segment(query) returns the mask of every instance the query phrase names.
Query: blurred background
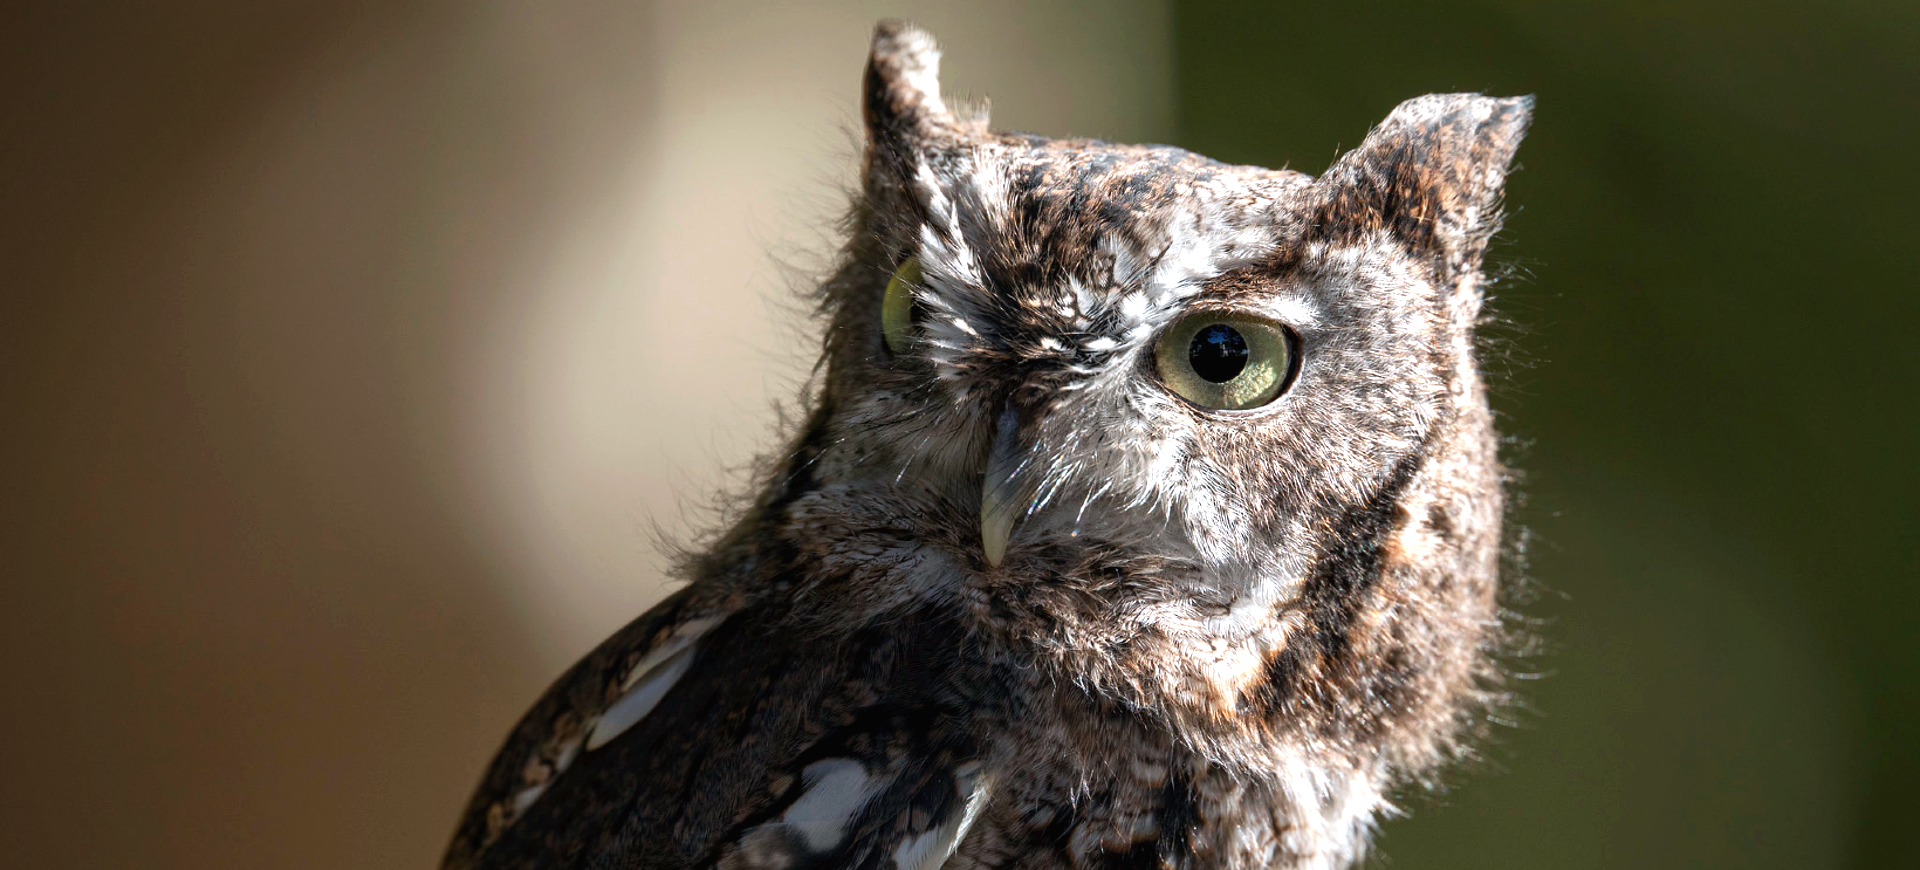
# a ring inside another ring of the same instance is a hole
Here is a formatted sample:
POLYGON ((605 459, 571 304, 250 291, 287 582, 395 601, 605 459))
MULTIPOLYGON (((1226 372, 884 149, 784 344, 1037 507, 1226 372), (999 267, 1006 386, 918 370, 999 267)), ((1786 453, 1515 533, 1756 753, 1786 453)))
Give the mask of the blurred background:
POLYGON ((1512 180, 1491 378, 1523 487, 1528 600, 1547 650, 1521 663, 1525 708, 1446 794, 1408 794, 1412 817, 1387 824, 1377 864, 1402 867, 1868 867, 1906 863, 1920 771, 1920 579, 1915 568, 1916 230, 1920 7, 1910 3, 1595 3, 948 2, 191 2, 12 6, 0 14, 0 379, 6 392, 0 521, 7 865, 21 868, 432 867, 480 770, 513 721, 558 671, 664 593, 657 543, 698 526, 708 502, 777 431, 773 407, 800 391, 817 341, 791 291, 824 265, 858 150, 856 87, 873 19, 912 16, 943 39, 948 91, 992 98, 997 125, 1053 135, 1172 142, 1224 160, 1319 170, 1403 98, 1437 90, 1539 95, 1538 117, 1512 180))

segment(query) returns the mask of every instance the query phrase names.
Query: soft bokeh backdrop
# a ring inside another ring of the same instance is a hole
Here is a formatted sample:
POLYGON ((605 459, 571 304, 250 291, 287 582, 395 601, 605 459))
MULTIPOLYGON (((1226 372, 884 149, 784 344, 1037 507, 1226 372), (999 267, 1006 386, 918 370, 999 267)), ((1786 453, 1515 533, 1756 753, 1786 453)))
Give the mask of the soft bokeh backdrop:
POLYGON ((32 868, 431 867, 480 768, 517 714, 571 660, 662 594, 655 529, 679 535, 774 431, 773 405, 801 389, 816 341, 788 291, 823 264, 857 149, 854 98, 869 25, 886 14, 918 18, 944 41, 948 90, 991 98, 998 124, 1047 134, 1169 141, 1227 160, 1319 169, 1402 98, 1439 89, 1538 94, 1540 115, 1513 181, 1493 381, 1528 499, 1518 511, 1546 653, 1521 663, 1527 704, 1481 761, 1385 830, 1382 859, 1401 867, 1836 867, 1902 864, 1920 759, 1913 433, 1915 282, 1908 266, 1920 183, 1912 158, 1920 106, 1920 10, 1908 4, 1519 3, 1018 2, 351 2, 196 0, 0 12, 0 384, 5 385, 2 624, 7 865, 32 868))

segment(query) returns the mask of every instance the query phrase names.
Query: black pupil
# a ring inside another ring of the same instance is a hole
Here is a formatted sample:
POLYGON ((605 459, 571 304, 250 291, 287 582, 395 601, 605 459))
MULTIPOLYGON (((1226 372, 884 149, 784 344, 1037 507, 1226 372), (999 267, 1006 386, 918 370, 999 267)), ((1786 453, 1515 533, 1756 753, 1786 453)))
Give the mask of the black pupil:
POLYGON ((1211 383, 1225 383, 1240 374, 1246 366, 1249 353, 1245 339, 1239 332, 1223 324, 1214 324, 1201 329, 1192 340, 1189 350, 1190 363, 1195 373, 1211 383))

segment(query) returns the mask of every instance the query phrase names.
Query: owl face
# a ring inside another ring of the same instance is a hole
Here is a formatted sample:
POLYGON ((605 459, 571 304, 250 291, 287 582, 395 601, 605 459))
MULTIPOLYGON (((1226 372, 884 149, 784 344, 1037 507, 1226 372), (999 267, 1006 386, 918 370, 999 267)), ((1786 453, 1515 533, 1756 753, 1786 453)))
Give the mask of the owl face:
MULTIPOLYGON (((1495 230, 1501 176, 1526 121, 1526 101, 1440 96, 1411 101, 1322 176, 1222 164, 1178 149, 1000 134, 948 110, 938 94, 933 46, 913 31, 875 50, 864 106, 870 146, 846 265, 824 291, 832 319, 821 425, 806 465, 814 483, 794 509, 837 575, 874 577, 872 596, 910 600, 973 595, 985 609, 1046 609, 1079 608, 1088 624, 1121 625, 1095 644, 1147 627, 1177 624, 1215 638, 1266 637, 1255 645, 1269 655, 1286 620, 1277 618, 1325 568, 1354 512, 1403 491, 1430 456, 1491 438, 1471 353, 1484 241, 1495 230)), ((1426 512, 1458 526, 1452 504, 1426 512)))
POLYGON ((1228 597, 1245 592, 1257 573, 1270 581, 1305 571, 1299 526, 1329 504, 1364 491, 1417 443, 1443 395, 1446 361, 1424 352, 1445 313, 1436 285, 1391 238, 1314 239, 1307 230, 1323 191, 1303 174, 1223 166, 1177 150, 992 138, 971 142, 907 180, 903 214, 888 215, 893 256, 875 266, 875 276, 909 273, 847 301, 842 326, 856 336, 834 362, 867 388, 847 396, 847 441, 899 497, 944 504, 932 514, 976 517, 981 533, 964 545, 987 569, 1087 549, 1151 552, 1228 597), (888 336, 885 309, 889 295, 910 307, 907 327, 888 336), (1253 374, 1249 396, 1227 398, 1221 388, 1253 374))

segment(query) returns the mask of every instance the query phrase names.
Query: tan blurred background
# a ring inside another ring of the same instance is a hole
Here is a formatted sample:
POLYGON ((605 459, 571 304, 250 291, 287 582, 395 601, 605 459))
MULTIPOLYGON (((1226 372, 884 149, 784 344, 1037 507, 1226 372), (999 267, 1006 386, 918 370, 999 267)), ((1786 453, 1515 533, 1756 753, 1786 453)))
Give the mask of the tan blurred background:
POLYGON ((5 865, 24 868, 431 867, 487 757, 523 708, 570 661, 664 593, 653 527, 684 534, 714 491, 773 437, 773 404, 796 396, 817 341, 788 289, 824 264, 857 149, 856 86, 872 21, 904 14, 930 25, 949 49, 949 89, 992 97, 997 122, 1040 132, 1139 140, 1171 137, 1170 29, 1161 3, 951 2, 490 2, 270 3, 204 0, 0 12, 0 346, 6 378, 4 514, 5 865))

